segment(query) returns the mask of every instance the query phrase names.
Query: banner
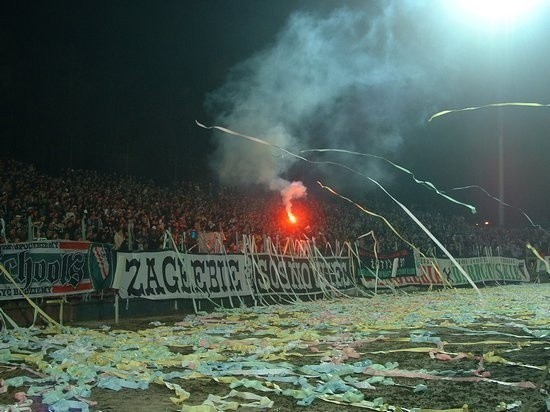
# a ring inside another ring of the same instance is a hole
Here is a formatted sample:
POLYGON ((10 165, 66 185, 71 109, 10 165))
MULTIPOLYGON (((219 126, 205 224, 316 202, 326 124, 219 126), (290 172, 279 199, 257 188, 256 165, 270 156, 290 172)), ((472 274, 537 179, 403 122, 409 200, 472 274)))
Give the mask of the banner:
POLYGON ((299 296, 329 292, 334 292, 335 289, 341 291, 354 288, 355 284, 352 278, 349 258, 345 257, 310 258, 295 258, 287 256, 275 256, 266 254, 254 255, 254 261, 252 262, 253 270, 254 290, 261 295, 295 295, 299 296))
POLYGON ((31 298, 49 296, 88 293, 94 289, 88 271, 88 265, 87 256, 90 243, 73 241, 38 241, 32 242, 0 245, 0 262, 10 274, 15 284, 3 273, 0 273, 0 300, 18 299, 23 297, 21 291, 31 298))
POLYGON ((88 272, 93 284, 95 290, 99 291, 111 288, 114 280, 116 256, 114 245, 108 244, 92 243, 89 249, 88 258, 88 272))
MULTIPOLYGON (((369 288, 380 287, 388 287, 418 285, 428 286, 432 285, 437 286, 461 286, 470 284, 453 263, 448 259, 439 258, 435 259, 429 259, 415 254, 416 270, 417 275, 397 277, 381 280, 377 285, 374 279, 363 280, 363 285, 369 288)), ((486 257, 464 258, 456 258, 457 261, 475 283, 481 284, 485 282, 529 282, 530 278, 524 260, 497 256, 488 256, 486 257)))
MULTIPOLYGON (((524 259, 520 259, 504 257, 493 257, 458 258, 457 261, 464 269, 475 283, 492 282, 504 282, 508 281, 515 282, 529 282, 530 279, 524 259)), ((436 259, 441 273, 451 285, 456 286, 463 285, 467 285, 468 281, 448 259, 436 259)), ((431 266, 425 262, 425 258, 419 259, 420 271, 426 271, 426 266, 431 266)))
POLYGON ((241 254, 207 255, 178 254, 172 250, 161 252, 150 252, 118 253, 115 277, 113 287, 119 290, 119 297, 126 298, 167 299, 182 298, 205 299, 274 294, 318 294, 328 290, 343 290, 355 287, 351 277, 349 258, 330 258, 310 260, 306 258, 276 257, 267 254, 248 256, 241 254))
POLYGON ((360 277, 375 278, 377 275, 379 279, 388 279, 393 277, 410 276, 416 276, 416 271, 414 255, 412 249, 404 249, 388 254, 378 254, 376 257, 373 252, 360 248, 359 253, 362 264, 359 269, 359 273, 360 277))
POLYGON ((244 262, 244 255, 201 255, 179 254, 173 251, 153 252, 118 253, 115 277, 113 287, 119 290, 120 297, 125 298, 165 299, 182 298, 210 299, 234 296, 250 296, 252 292, 249 280, 245 277, 244 262))

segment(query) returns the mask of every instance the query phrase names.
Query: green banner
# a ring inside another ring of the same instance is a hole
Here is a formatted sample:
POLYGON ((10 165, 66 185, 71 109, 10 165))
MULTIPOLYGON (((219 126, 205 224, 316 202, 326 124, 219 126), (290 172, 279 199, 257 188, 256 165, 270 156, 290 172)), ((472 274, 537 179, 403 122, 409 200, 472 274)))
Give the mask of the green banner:
POLYGON ((401 250, 388 254, 378 254, 376 257, 372 251, 363 250, 359 251, 361 262, 361 266, 359 270, 359 275, 365 278, 371 278, 388 279, 396 277, 411 276, 416 276, 416 269, 413 251, 408 249, 401 250))
POLYGON ((111 244, 92 243, 90 247, 88 255, 88 271, 95 290, 99 291, 111 288, 114 280, 116 259, 116 252, 111 244))

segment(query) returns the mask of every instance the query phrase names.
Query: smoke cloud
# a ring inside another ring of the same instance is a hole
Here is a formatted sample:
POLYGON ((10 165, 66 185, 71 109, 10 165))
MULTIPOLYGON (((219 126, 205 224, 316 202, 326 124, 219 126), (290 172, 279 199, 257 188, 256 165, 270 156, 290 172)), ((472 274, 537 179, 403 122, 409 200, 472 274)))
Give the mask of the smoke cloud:
POLYGON ((292 204, 292 200, 301 198, 306 196, 307 190, 302 181, 297 181, 289 182, 283 179, 279 178, 271 182, 270 187, 271 190, 275 190, 280 192, 285 209, 288 215, 291 215, 292 204))
MULTIPOLYGON (((449 82, 459 56, 448 45, 444 19, 434 10, 439 2, 399 2, 362 2, 355 6, 319 13, 297 12, 291 16, 276 38, 275 42, 233 68, 222 86, 207 97, 207 107, 215 116, 216 124, 246 134, 256 136, 293 152, 302 149, 328 147, 367 152, 384 156, 397 153, 407 133, 425 121, 427 116, 446 102, 442 84, 449 82)), ((283 193, 299 193, 287 188, 294 187, 282 177, 296 160, 267 147, 227 135, 215 137, 217 147, 211 161, 223 182, 260 184, 283 193)), ((353 167, 374 178, 386 179, 376 162, 357 162, 353 167)))

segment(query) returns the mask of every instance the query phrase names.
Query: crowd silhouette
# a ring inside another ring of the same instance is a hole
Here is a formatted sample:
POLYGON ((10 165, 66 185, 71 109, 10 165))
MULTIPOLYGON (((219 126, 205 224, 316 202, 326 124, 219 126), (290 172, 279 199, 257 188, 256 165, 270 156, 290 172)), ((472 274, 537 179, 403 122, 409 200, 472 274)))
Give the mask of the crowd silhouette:
MULTIPOLYGON (((45 239, 85 240, 93 242, 112 243, 118 250, 145 250, 152 251, 172 246, 165 235, 168 230, 177 247, 189 251, 194 251, 200 233, 217 232, 227 252, 239 252, 242 235, 249 235, 261 239, 267 236, 278 242, 288 238, 313 240, 320 246, 354 240, 371 231, 376 239, 379 253, 392 252, 411 244, 425 253, 439 254, 434 244, 416 224, 398 208, 388 202, 376 201, 363 206, 385 217, 404 240, 395 234, 382 219, 365 213, 350 203, 325 192, 310 192, 307 197, 294 201, 292 210, 298 217, 298 224, 291 224, 286 217, 285 208, 278 193, 252 188, 227 187, 212 183, 196 182, 180 182, 167 187, 159 186, 150 180, 86 170, 65 169, 58 177, 41 173, 33 165, 10 159, 0 159, 0 203, 1 243, 14 243, 45 239)), ((543 254, 550 253, 550 237, 546 231, 529 226, 518 228, 481 225, 469 221, 463 216, 413 208, 413 213, 451 253, 457 256, 476 256, 485 248, 505 256, 524 258, 528 242, 543 254)), ((374 237, 364 235, 360 240, 366 248, 372 247, 374 237)))

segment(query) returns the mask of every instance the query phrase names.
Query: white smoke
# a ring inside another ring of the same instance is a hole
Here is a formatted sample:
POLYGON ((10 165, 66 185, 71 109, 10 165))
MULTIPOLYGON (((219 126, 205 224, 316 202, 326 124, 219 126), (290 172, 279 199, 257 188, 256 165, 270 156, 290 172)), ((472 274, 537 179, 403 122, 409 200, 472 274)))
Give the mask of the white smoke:
MULTIPOLYGON (((247 59, 231 70, 224 85, 208 96, 207 106, 216 117, 216 124, 249 135, 258 137, 293 152, 303 149, 325 147, 339 148, 385 155, 396 152, 403 141, 405 133, 416 126, 445 101, 442 84, 451 73, 456 56, 446 42, 444 24, 434 10, 438 2, 399 2, 381 2, 379 7, 368 6, 338 9, 324 15, 301 12, 292 15, 277 37, 275 43, 247 59)), ((222 180, 227 182, 258 183, 281 191, 280 178, 296 160, 267 147, 225 135, 216 136, 217 147, 212 162, 222 180)), ((385 178, 375 163, 364 162, 354 167, 375 178, 385 178)))
POLYGON ((281 178, 278 178, 273 180, 270 184, 269 189, 280 192, 282 199, 286 212, 290 215, 292 211, 292 200, 303 198, 307 195, 307 189, 304 185, 302 181, 297 181, 289 182, 281 178))

